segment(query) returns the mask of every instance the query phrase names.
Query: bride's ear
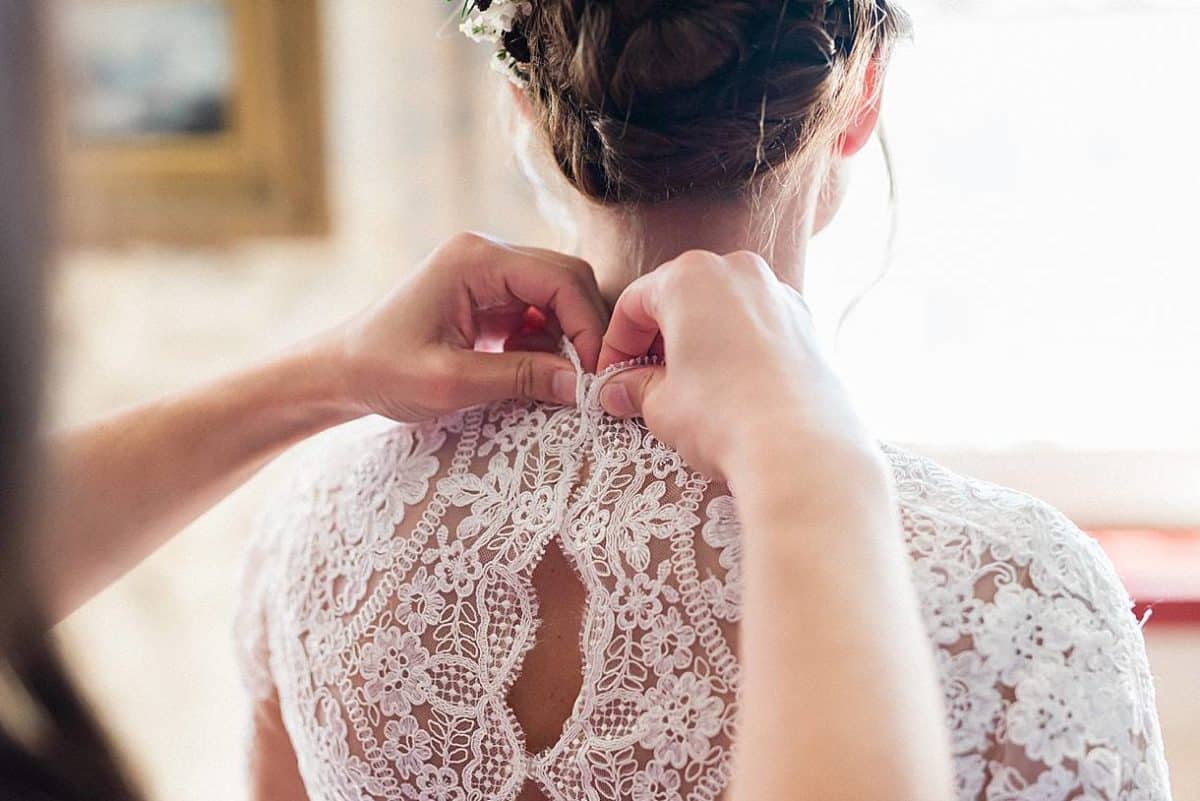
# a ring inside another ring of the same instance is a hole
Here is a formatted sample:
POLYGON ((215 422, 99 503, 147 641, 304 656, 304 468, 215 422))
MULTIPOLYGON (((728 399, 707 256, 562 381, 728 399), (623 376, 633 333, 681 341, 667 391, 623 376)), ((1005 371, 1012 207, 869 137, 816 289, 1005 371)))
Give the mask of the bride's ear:
POLYGON ((512 82, 508 80, 507 86, 513 106, 517 111, 523 121, 530 124, 533 120, 533 110, 527 94, 523 89, 512 82))
POLYGON ((878 123, 883 86, 884 63, 874 58, 868 66, 863 81, 863 90, 852 120, 840 138, 838 144, 838 155, 844 158, 851 157, 861 150, 869 141, 878 123))

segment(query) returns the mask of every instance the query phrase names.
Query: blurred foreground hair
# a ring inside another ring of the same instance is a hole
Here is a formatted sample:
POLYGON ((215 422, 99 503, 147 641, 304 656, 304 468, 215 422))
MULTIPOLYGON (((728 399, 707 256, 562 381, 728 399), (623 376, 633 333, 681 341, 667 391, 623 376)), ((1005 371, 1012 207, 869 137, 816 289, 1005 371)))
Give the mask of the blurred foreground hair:
POLYGON ((37 486, 40 475, 37 442, 43 354, 43 287, 53 248, 52 208, 48 164, 46 54, 49 50, 44 5, 40 0, 0 0, 0 798, 27 801, 93 799, 128 801, 134 799, 98 726, 68 679, 48 636, 48 624, 31 577, 29 547, 37 528, 37 486))

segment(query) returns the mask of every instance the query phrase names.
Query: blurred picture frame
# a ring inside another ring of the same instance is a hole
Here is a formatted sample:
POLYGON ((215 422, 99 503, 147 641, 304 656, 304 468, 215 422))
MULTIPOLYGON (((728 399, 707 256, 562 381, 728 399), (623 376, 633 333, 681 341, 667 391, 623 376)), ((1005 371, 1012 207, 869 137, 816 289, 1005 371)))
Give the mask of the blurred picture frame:
POLYGON ((312 237, 326 234, 328 228, 325 174, 318 0, 60 0, 60 58, 66 78, 61 110, 63 237, 69 246, 101 246, 146 241, 194 244, 225 243, 242 238, 266 236, 312 237))

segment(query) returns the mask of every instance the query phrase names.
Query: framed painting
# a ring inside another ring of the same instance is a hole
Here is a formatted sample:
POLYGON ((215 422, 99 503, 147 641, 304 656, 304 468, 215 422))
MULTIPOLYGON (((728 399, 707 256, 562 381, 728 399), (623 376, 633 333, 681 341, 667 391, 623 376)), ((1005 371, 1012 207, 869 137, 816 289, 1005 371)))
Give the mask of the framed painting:
POLYGON ((62 112, 64 237, 72 245, 109 244, 139 240, 215 243, 250 236, 315 236, 327 229, 323 149, 318 0, 60 0, 60 58, 65 75, 62 112))

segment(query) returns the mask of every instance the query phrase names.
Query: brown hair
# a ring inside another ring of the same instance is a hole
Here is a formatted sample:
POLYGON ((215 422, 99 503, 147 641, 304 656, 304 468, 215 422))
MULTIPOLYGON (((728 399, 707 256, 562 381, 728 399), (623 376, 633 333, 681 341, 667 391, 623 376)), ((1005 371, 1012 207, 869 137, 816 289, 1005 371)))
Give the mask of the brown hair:
POLYGON ((587 197, 609 203, 661 202, 680 195, 735 193, 749 187, 758 176, 823 143, 831 143, 855 108, 871 60, 882 59, 907 22, 889 0, 535 0, 505 40, 506 49, 521 63, 531 101, 554 158, 567 180, 587 197))

